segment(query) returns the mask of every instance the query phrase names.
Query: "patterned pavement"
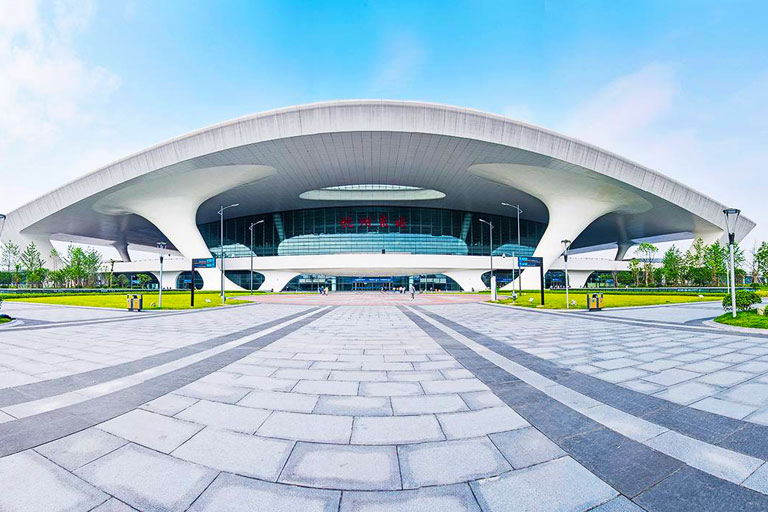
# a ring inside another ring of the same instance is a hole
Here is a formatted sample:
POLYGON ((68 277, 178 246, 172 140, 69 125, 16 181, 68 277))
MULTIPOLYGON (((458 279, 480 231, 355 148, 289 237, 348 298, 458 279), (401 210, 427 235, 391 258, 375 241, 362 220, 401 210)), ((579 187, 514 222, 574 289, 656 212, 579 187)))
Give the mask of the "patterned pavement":
POLYGON ((0 329, 0 510, 105 510, 507 511, 768 510, 768 338, 727 332, 689 322, 701 313, 668 308, 649 321, 635 309, 596 315, 519 310, 483 304, 419 304, 408 301, 398 305, 260 304, 191 312, 133 314, 117 311, 18 304, 7 305, 10 313, 26 322, 0 329))

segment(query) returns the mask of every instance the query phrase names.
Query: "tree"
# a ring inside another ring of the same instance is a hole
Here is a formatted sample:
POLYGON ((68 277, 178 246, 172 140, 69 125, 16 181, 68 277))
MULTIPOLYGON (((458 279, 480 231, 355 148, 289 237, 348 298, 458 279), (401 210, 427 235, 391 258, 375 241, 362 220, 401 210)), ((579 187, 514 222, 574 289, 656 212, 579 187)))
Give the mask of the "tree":
POLYGON ((637 259, 633 258, 630 262, 628 266, 630 272, 635 285, 639 287, 640 279, 641 267, 640 263, 637 259))
POLYGON ((649 286, 649 279, 653 271, 653 261, 655 256, 659 249, 651 243, 643 242, 638 245, 637 252, 641 255, 643 262, 643 268, 645 279, 645 286, 649 286))
POLYGON ((25 249, 19 258, 20 264, 25 271, 28 285, 33 286, 41 285, 47 274, 47 269, 44 268, 44 261, 40 252, 37 248, 34 242, 30 242, 25 249))
POLYGON ((119 274, 117 278, 117 282, 119 287, 123 288, 127 288, 129 285, 129 281, 126 275, 124 274, 119 274))
MULTIPOLYGON (((760 278, 764 276, 768 276, 768 242, 763 241, 754 254, 755 264, 758 281, 760 281, 760 278)), ((753 272, 753 276, 755 275, 753 272)))
POLYGON ((16 268, 16 264, 17 264, 20 253, 19 246, 9 240, 3 244, 2 249, 2 265, 5 270, 9 272, 13 272, 16 268))
POLYGON ((690 284, 701 285, 705 284, 708 278, 707 275, 708 273, 704 261, 706 246, 701 238, 697 238, 693 243, 686 253, 683 259, 682 275, 682 279, 690 284))
POLYGON ((152 281, 152 277, 147 274, 143 273, 137 275, 137 278, 141 287, 143 288, 147 288, 148 286, 152 281))
POLYGON ((93 287, 96 283, 98 273, 102 265, 102 257, 95 249, 91 248, 87 250, 70 245, 67 250, 67 256, 62 258, 65 265, 62 270, 64 271, 68 282, 73 286, 78 287, 88 286, 93 287))
POLYGON ((667 284, 679 285, 683 272, 683 256, 680 250, 673 245, 665 252, 662 258, 662 274, 667 284))
POLYGON ((717 240, 716 242, 705 247, 704 254, 704 265, 709 274, 710 280, 715 286, 719 286, 720 284, 721 277, 724 276, 727 270, 726 264, 727 250, 717 240))

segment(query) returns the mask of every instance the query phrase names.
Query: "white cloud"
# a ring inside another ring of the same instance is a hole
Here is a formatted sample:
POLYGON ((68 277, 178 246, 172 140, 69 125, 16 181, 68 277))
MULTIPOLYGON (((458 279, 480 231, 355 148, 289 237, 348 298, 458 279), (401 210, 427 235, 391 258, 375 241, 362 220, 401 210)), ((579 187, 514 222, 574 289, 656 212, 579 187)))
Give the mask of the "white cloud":
POLYGON ((57 1, 53 5, 45 4, 46 10, 36 1, 0 0, 0 67, 3 71, 0 88, 0 149, 10 144, 51 143, 64 129, 89 123, 93 110, 120 84, 117 76, 104 68, 87 63, 76 53, 72 41, 74 35, 88 26, 95 11, 94 4, 86 1, 68 2, 57 1))

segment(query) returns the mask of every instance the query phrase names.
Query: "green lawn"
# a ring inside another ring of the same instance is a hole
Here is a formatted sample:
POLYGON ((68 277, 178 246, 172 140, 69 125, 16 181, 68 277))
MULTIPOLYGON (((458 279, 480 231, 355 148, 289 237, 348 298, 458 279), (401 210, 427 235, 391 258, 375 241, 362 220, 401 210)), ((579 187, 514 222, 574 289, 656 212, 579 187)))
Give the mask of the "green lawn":
POLYGON ((11 321, 12 320, 11 318, 1 317, 0 318, 0 324, 6 323, 11 321))
MULTIPOLYGON (((671 294, 657 294, 603 293, 603 308, 683 303, 722 300, 722 295, 706 295, 702 297, 695 295, 671 294)), ((508 295, 501 295, 497 303, 531 307, 540 306, 540 293, 536 291, 529 291, 518 297, 517 301, 513 301, 508 295)), ((545 291, 545 309, 566 309, 566 297, 564 292, 557 292, 545 291)), ((587 292, 574 292, 569 294, 569 300, 576 300, 576 305, 570 307, 574 309, 586 309, 587 299, 587 292)))
MULTIPOLYGON (((127 297, 126 293, 116 294, 51 295, 41 297, 23 298, 5 298, 9 302, 13 301, 80 306, 120 308, 127 308, 127 297)), ((163 310, 190 309, 190 293, 169 293, 165 292, 163 296, 163 310)), ((197 291, 195 295, 195 305, 194 309, 221 306, 221 300, 218 292, 203 292, 197 291)), ((159 309, 156 305, 158 301, 158 293, 143 293, 144 309, 154 310, 159 309)), ((247 303, 246 301, 227 298, 227 305, 247 303)), ((231 297, 245 294, 234 292, 226 294, 231 297)))
POLYGON ((760 316, 754 311, 748 311, 744 312, 738 312, 736 319, 733 318, 731 313, 726 313, 714 319, 716 322, 728 325, 743 327, 768 329, 768 316, 760 316))

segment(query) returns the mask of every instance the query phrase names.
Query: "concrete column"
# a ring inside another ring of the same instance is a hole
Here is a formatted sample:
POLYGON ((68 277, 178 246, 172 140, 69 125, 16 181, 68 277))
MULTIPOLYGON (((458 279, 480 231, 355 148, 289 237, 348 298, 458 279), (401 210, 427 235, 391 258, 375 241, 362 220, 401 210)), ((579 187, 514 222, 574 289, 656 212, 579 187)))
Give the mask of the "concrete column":
POLYGON ((263 274, 265 278, 264 281, 258 290, 267 292, 271 291, 278 292, 282 291, 289 281, 300 274, 299 272, 285 271, 271 271, 259 270, 259 273, 263 274))
POLYGON ((627 253, 630 248, 634 246, 634 243, 631 241, 624 242, 618 242, 617 252, 615 256, 615 261, 619 261, 623 260, 627 253))
MULTIPOLYGON (((164 289, 176 289, 177 280, 182 271, 171 271, 163 270, 163 282, 159 285, 164 289)), ((160 282, 160 271, 151 271, 152 275, 160 282)))
POLYGON ((586 285, 586 281, 593 272, 592 270, 569 270, 568 274, 569 280, 569 284, 571 288, 582 288, 586 285))
POLYGON ((451 278, 461 287, 463 291, 468 292, 474 289, 474 291, 479 291, 489 289, 482 281, 482 276, 484 273, 489 271, 489 269, 484 270, 459 270, 442 272, 443 274, 451 278))
POLYGON ((128 244, 125 242, 118 242, 113 244, 114 248, 116 249, 120 257, 123 262, 131 262, 130 256, 128 250, 128 244))

